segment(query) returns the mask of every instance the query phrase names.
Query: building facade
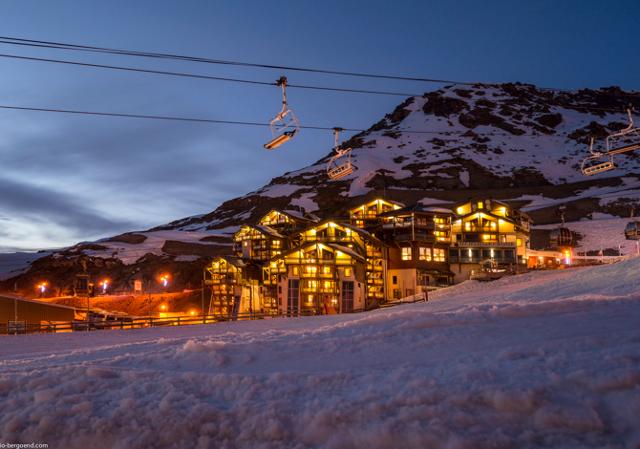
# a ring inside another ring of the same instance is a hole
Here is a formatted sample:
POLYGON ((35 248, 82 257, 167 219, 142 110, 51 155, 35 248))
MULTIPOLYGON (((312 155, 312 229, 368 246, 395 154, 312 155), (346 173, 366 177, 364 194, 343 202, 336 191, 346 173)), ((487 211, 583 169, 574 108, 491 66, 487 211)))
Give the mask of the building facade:
POLYGON ((374 308, 385 302, 418 294, 430 288, 449 285, 469 279, 471 273, 487 262, 514 273, 527 268, 531 220, 526 214, 500 201, 482 198, 456 205, 451 209, 439 206, 406 206, 400 203, 383 199, 373 199, 349 209, 348 219, 329 219, 321 221, 315 216, 295 211, 270 211, 256 223, 242 226, 234 236, 234 256, 216 258, 205 270, 205 283, 211 287, 211 311, 215 314, 233 316, 241 313, 254 312, 293 315, 346 313, 374 308))
POLYGON ((449 249, 449 259, 451 270, 454 274, 454 283, 469 279, 471 271, 479 269, 484 261, 491 259, 499 266, 509 270, 513 273, 526 269, 526 255, 529 245, 531 221, 528 215, 511 207, 504 203, 490 199, 476 199, 457 205, 451 228, 451 245, 449 249))

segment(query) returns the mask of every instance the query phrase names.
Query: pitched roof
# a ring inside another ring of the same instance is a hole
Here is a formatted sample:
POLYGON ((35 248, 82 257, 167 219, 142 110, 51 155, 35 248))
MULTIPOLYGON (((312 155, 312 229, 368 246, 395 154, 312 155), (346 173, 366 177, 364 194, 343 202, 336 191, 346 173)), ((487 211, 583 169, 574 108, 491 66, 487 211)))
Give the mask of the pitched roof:
POLYGON ((385 217, 392 216, 405 213, 410 213, 417 212, 428 213, 453 214, 453 210, 439 206, 426 206, 419 204, 415 204, 413 205, 404 207, 400 209, 385 212, 377 215, 380 217, 385 217))
POLYGON ((342 252, 349 255, 350 256, 355 259, 359 260, 363 262, 367 259, 352 249, 348 247, 334 243, 327 243, 326 245, 334 249, 342 252))

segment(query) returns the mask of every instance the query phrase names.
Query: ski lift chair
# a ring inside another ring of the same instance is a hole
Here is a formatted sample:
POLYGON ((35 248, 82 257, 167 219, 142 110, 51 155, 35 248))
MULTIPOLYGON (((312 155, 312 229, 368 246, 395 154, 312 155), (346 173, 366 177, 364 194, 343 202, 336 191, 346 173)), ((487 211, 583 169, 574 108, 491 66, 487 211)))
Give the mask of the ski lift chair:
POLYGON ((581 168, 582 173, 586 176, 591 176, 600 173, 615 169, 616 167, 613 161, 613 155, 596 151, 593 150, 594 139, 592 136, 590 143, 589 152, 590 150, 591 155, 587 157, 582 161, 581 168), (602 161, 603 158, 607 158, 608 160, 602 161))
POLYGON ((606 137, 605 141, 607 153, 616 154, 628 151, 632 151, 636 149, 640 148, 640 129, 634 126, 631 109, 627 109, 628 121, 628 126, 621 130, 611 134, 606 137), (636 142, 628 145, 623 145, 613 148, 615 142, 621 139, 630 138, 636 138, 636 142))
POLYGON ((340 149, 338 144, 339 134, 342 129, 340 128, 334 128, 334 149, 336 153, 330 159, 327 166, 327 176, 332 180, 338 180, 354 172, 354 167, 351 161, 351 148, 344 149, 340 149))
POLYGON ((288 108, 286 94, 287 79, 284 76, 277 80, 276 85, 281 87, 283 96, 282 103, 282 107, 280 111, 270 122, 270 129, 273 137, 272 140, 265 144, 264 147, 268 150, 272 150, 277 148, 292 139, 298 132, 300 128, 300 124, 294 112, 288 108))

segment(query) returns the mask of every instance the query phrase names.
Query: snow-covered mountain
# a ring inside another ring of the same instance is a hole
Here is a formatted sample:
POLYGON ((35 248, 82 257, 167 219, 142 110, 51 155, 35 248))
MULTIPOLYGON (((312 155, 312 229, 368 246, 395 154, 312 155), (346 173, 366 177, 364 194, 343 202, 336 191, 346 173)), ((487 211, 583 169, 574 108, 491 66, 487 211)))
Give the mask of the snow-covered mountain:
MULTIPOLYGON (((230 251, 228 237, 243 223, 254 222, 270 209, 303 209, 323 217, 344 214, 346 208, 368 195, 379 195, 407 203, 451 203, 477 196, 487 196, 510 201, 527 211, 538 226, 560 222, 559 208, 563 205, 565 220, 572 221, 595 218, 627 217, 640 196, 640 153, 617 156, 618 169, 587 178, 580 172, 580 163, 588 153, 589 136, 603 137, 627 125, 626 108, 631 104, 640 110, 640 93, 625 92, 615 87, 571 92, 546 90, 523 84, 479 85, 450 86, 407 99, 373 126, 343 143, 342 148, 353 147, 352 158, 356 171, 337 182, 327 178, 326 165, 333 152, 311 165, 275 178, 267 185, 242 197, 229 200, 212 212, 182 219, 144 232, 131 233, 91 243, 82 243, 36 262, 31 271, 49 270, 52 264, 63 265, 80 255, 109 261, 126 271, 124 267, 146 270, 168 262, 192 267, 194 283, 205 257, 230 251)), ((295 139, 286 145, 296 146, 295 139)))
MULTIPOLYGON (((609 194, 614 190, 629 189, 629 193, 640 187, 638 154, 621 155, 616 163, 620 168, 588 179, 580 172, 580 163, 587 153, 589 135, 602 137, 627 125, 626 108, 630 102, 640 105, 640 95, 624 92, 617 88, 560 92, 539 89, 531 85, 504 84, 498 85, 450 86, 417 97, 410 97, 368 130, 353 137, 341 146, 353 148, 352 157, 357 170, 341 181, 330 181, 325 174, 326 164, 331 154, 309 166, 273 179, 269 184, 243 197, 230 200, 211 213, 183 219, 158 228, 197 231, 229 228, 245 221, 255 220, 270 207, 300 207, 323 214, 337 213, 356 198, 374 191, 400 201, 413 202, 457 201, 484 192, 500 198, 521 200, 522 206, 531 205, 533 210, 575 199, 596 199, 590 210, 568 211, 569 219, 578 219, 596 211, 621 215, 627 214, 609 194), (621 111, 613 113, 602 109, 621 111)), ((537 214, 540 222, 549 223, 558 219, 537 214)))

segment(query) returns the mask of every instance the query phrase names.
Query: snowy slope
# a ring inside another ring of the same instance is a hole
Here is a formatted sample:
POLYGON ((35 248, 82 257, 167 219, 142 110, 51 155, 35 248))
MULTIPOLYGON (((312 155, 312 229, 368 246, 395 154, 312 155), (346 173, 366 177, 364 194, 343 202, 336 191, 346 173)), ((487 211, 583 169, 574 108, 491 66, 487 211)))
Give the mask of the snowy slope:
MULTIPOLYGON (((356 170, 341 181, 327 180, 325 167, 330 155, 309 166, 273 179, 271 183, 243 197, 229 201, 211 213, 179 220, 170 224, 165 228, 192 230, 213 229, 239 223, 240 217, 255 219, 277 198, 279 205, 303 206, 310 211, 333 211, 341 198, 346 200, 376 190, 387 190, 402 202, 402 191, 424 192, 424 196, 448 199, 447 193, 474 189, 474 193, 457 195, 460 199, 487 189, 525 189, 520 195, 500 194, 505 200, 539 195, 540 187, 580 184, 574 188, 550 192, 555 201, 561 203, 576 196, 576 188, 582 192, 581 198, 588 198, 591 193, 605 194, 632 185, 638 186, 638 154, 623 155, 616 159, 619 169, 587 178, 580 173, 580 163, 588 153, 589 136, 603 137, 626 126, 627 120, 625 110, 631 97, 617 88, 568 92, 554 92, 520 84, 480 85, 470 87, 454 85, 408 99, 368 130, 341 144, 353 148, 352 157, 356 170)), ((617 196, 629 195, 637 199, 639 192, 630 190, 617 196)))
POLYGON ((7 441, 47 441, 51 447, 83 448, 96 443, 105 448, 187 447, 202 448, 436 448, 636 448, 640 442, 640 327, 640 286, 637 281, 640 258, 608 266, 532 273, 485 284, 469 282, 438 292, 432 301, 362 314, 219 324, 179 328, 11 337, 0 348, 0 439, 7 441))

